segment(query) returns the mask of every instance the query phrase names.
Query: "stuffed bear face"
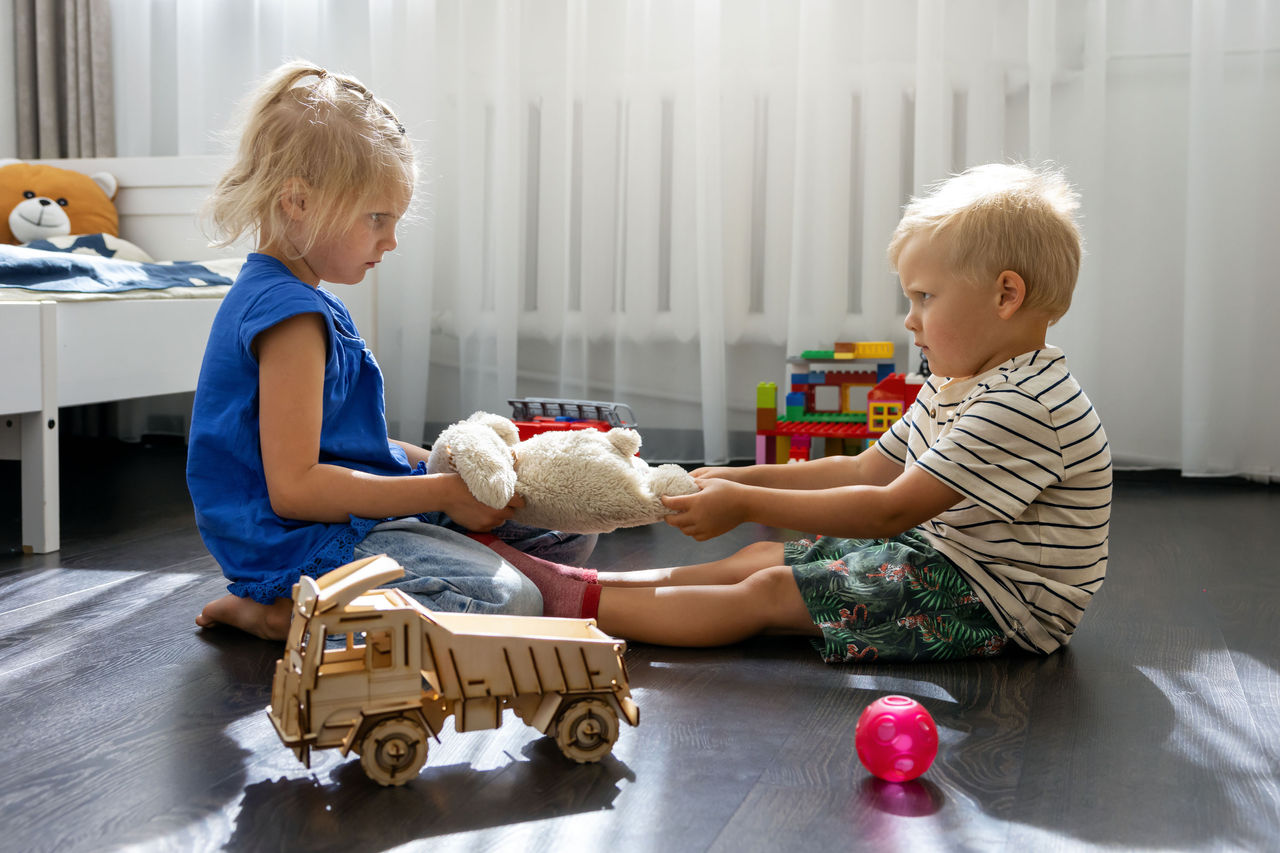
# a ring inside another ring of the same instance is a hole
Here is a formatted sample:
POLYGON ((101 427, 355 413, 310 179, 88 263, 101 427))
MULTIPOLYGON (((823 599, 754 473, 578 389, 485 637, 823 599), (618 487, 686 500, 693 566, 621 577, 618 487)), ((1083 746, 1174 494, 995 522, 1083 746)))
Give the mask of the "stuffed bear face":
POLYGON ((117 187, 115 178, 106 171, 88 176, 76 171, 39 163, 0 161, 0 243, 18 244, 70 234, 102 233, 118 237, 118 215, 113 202, 117 187))

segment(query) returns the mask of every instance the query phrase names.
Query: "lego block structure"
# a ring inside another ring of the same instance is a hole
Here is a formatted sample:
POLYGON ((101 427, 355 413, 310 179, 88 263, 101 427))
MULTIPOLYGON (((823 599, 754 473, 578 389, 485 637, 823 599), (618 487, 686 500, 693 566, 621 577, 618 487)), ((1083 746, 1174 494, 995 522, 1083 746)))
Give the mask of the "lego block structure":
POLYGON ((783 463, 810 459, 819 446, 813 439, 822 438, 823 455, 853 454, 861 451, 889 429, 915 399, 923 383, 922 377, 894 372, 894 346, 892 342, 837 342, 832 350, 805 350, 801 355, 787 358, 789 381, 782 411, 779 415, 776 382, 761 382, 757 387, 757 423, 756 464, 783 463))

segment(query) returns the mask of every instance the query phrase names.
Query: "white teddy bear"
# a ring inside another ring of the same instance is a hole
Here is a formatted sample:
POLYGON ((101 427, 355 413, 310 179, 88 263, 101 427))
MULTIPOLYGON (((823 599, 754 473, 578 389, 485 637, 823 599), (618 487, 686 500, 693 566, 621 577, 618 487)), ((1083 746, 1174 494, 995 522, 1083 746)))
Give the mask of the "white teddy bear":
POLYGON ((614 428, 606 432, 590 429, 545 432, 521 442, 517 428, 510 419, 491 413, 479 412, 445 429, 433 444, 427 467, 427 473, 458 472, 476 499, 494 508, 505 507, 516 493, 524 499, 524 506, 515 510, 514 520, 524 524, 575 533, 599 533, 656 522, 671 512, 660 502, 660 496, 689 494, 699 490, 692 477, 678 465, 668 464, 652 467, 635 455, 641 444, 640 434, 629 428, 614 428))

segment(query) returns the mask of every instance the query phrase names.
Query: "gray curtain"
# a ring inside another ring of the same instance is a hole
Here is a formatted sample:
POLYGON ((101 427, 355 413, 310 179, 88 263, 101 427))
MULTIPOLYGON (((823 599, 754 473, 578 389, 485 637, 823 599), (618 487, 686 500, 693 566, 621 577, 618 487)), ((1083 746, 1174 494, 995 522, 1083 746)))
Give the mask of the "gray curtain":
POLYGON ((109 0, 14 0, 14 24, 17 103, 16 107, 17 153, 20 159, 68 157, 115 156, 115 144, 109 0))

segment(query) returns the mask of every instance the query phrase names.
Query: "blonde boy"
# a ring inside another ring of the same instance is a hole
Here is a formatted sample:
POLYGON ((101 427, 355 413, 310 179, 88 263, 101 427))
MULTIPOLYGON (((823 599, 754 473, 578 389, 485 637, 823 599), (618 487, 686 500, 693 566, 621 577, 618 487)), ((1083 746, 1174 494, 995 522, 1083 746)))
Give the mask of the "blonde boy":
MULTIPOLYGON (((766 631, 811 635, 827 662, 943 659, 1000 653, 1011 640, 1026 650, 1048 654, 1068 641, 1105 576, 1111 491, 1111 454, 1098 416, 1066 366, 1063 352, 1046 344, 1047 328, 1067 311, 1080 264, 1081 240, 1074 218, 1078 198, 1058 172, 1015 165, 987 165, 954 176, 908 204, 888 251, 911 307, 904 323, 934 371, 911 409, 866 453, 798 464, 699 469, 699 493, 664 500, 676 512, 667 522, 700 541, 749 521, 822 535, 785 543, 757 543, 722 561, 670 569, 598 574, 575 599, 584 615, 597 615, 602 629, 629 638, 678 646, 727 643, 766 631)), ((527 571, 550 601, 548 576, 527 571)))

